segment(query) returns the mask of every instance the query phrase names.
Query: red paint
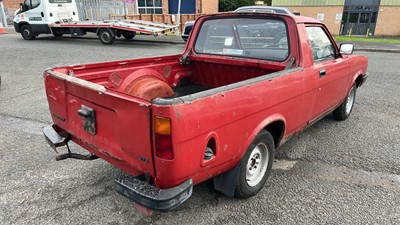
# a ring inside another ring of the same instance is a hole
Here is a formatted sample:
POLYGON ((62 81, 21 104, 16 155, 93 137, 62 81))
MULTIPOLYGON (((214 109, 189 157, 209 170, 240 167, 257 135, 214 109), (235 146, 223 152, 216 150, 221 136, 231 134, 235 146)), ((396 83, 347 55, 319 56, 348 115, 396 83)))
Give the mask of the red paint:
MULTIPOLYGON (((238 163, 258 131, 275 122, 284 124, 284 129, 278 144, 305 128, 308 124, 336 108, 344 99, 350 88, 358 77, 366 74, 367 58, 355 55, 341 57, 314 65, 309 42, 306 33, 305 26, 312 24, 326 28, 322 23, 310 18, 276 14, 248 14, 248 17, 268 17, 282 19, 287 25, 290 53, 286 61, 280 62, 216 55, 197 54, 193 49, 201 24, 211 17, 215 19, 238 16, 236 13, 201 17, 197 20, 184 52, 191 51, 189 64, 180 65, 179 58, 183 55, 176 55, 92 64, 61 67, 52 70, 66 75, 72 71, 75 77, 104 86, 107 90, 101 94, 81 85, 68 82, 45 73, 46 91, 54 123, 72 135, 75 142, 114 165, 133 175, 147 173, 161 189, 175 186, 191 177, 194 184, 207 180, 232 168, 238 163), (162 84, 170 95, 170 89, 178 87, 185 80, 198 85, 208 86, 213 93, 195 97, 190 100, 177 100, 174 104, 166 105, 152 103, 149 99, 154 98, 152 94, 140 95, 150 90, 143 85, 144 90, 130 86, 134 82, 150 75, 162 84), (97 135, 92 135, 83 130, 82 120, 77 113, 82 104, 96 110, 97 135), (154 133, 155 115, 171 120, 171 134, 162 136, 154 133), (204 152, 210 141, 216 155, 208 162, 204 162, 204 152), (295 64, 296 70, 285 73, 284 69, 292 56, 296 59, 295 64), (260 79, 265 75, 282 71, 282 75, 265 79, 260 79), (327 76, 321 79, 318 71, 326 70, 327 76), (250 80, 241 86, 237 83, 245 80, 250 80), (118 82, 114 82, 117 73, 118 82)), ((334 44, 335 50, 339 48, 334 44)))

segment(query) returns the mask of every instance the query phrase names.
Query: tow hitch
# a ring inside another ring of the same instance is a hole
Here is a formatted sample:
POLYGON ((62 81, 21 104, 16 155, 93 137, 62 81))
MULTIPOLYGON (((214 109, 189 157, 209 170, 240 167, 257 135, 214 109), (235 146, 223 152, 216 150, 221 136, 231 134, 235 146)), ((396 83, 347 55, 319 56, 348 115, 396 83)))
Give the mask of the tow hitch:
POLYGON ((99 157, 91 153, 87 154, 89 155, 84 155, 76 153, 72 153, 68 144, 72 137, 68 134, 59 133, 54 129, 53 125, 45 126, 42 130, 46 140, 56 153, 58 154, 57 147, 66 146, 68 150, 68 153, 56 155, 56 161, 58 161, 70 158, 84 160, 91 160, 98 159, 99 157))

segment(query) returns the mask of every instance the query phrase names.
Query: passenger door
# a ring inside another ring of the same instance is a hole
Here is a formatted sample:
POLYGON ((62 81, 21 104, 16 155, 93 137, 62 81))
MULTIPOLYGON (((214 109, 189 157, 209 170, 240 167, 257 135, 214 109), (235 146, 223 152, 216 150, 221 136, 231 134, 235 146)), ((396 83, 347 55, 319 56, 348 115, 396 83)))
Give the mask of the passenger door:
POLYGON ((337 55, 339 55, 335 46, 323 26, 314 25, 306 26, 306 31, 308 36, 313 57, 314 63, 311 70, 314 75, 316 82, 316 101, 313 108, 311 120, 319 118, 319 117, 335 107, 342 101, 346 93, 345 87, 347 86, 349 69, 346 61, 342 58, 337 55))

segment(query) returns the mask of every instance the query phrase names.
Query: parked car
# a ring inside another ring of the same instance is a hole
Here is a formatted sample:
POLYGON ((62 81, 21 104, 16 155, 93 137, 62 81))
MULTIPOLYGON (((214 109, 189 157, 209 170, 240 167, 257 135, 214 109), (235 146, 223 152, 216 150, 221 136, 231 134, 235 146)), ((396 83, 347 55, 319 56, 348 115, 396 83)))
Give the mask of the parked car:
MULTIPOLYGON (((296 15, 300 15, 300 13, 291 11, 287 8, 282 7, 264 6, 243 6, 245 7, 240 7, 235 10, 234 12, 264 12, 286 14, 296 15)), ((187 21, 184 26, 184 31, 182 35, 182 39, 186 42, 188 38, 193 27, 195 21, 187 21)))
POLYGON ((55 67, 44 72, 45 86, 50 113, 53 123, 42 129, 47 141, 54 150, 66 145, 68 152, 57 156, 57 160, 72 158, 88 160, 100 158, 127 172, 116 179, 116 190, 139 205, 155 210, 164 211, 174 209, 191 196, 194 185, 213 178, 214 189, 230 197, 247 198, 254 196, 263 188, 271 171, 275 150, 289 139, 328 114, 339 120, 345 120, 350 116, 355 100, 356 91, 367 78, 368 59, 364 56, 352 55, 354 45, 345 43, 338 47, 326 26, 316 19, 285 14, 259 13, 226 13, 199 17, 184 50, 181 54, 117 61, 55 67), (67 145, 71 140, 90 152, 87 156, 75 153, 67 145), (274 36, 277 30, 285 30, 286 44, 276 44, 274 36))
POLYGON ((187 42, 187 40, 192 29, 195 21, 187 21, 184 26, 184 31, 182 35, 182 39, 186 42, 187 42))

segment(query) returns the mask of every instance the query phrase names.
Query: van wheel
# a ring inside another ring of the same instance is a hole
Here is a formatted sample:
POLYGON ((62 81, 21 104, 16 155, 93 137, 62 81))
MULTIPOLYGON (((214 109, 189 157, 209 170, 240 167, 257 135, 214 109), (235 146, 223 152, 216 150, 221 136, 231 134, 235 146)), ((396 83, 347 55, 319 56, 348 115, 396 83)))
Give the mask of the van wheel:
POLYGON ((23 25, 21 28, 21 33, 22 37, 26 40, 33 40, 37 37, 36 36, 33 32, 30 26, 28 25, 23 25))
POLYGON ((347 119, 352 111, 354 105, 356 93, 356 84, 353 84, 353 85, 348 94, 344 102, 337 108, 333 111, 333 118, 340 121, 347 119))
POLYGON ((62 37, 63 36, 63 32, 62 34, 61 31, 58 29, 53 29, 53 35, 56 37, 62 37))
POLYGON ((99 38, 101 42, 102 43, 106 45, 108 45, 112 44, 115 40, 115 35, 113 31, 109 29, 101 29, 98 34, 99 38))
POLYGON ((122 33, 122 35, 125 39, 130 40, 134 38, 136 34, 136 32, 125 32, 127 33, 122 33))
POLYGON ((255 195, 263 188, 266 181, 271 171, 274 158, 274 142, 271 134, 267 131, 263 130, 256 136, 243 157, 241 163, 241 167, 239 173, 235 191, 235 197, 242 198, 247 198, 251 197, 255 195))

